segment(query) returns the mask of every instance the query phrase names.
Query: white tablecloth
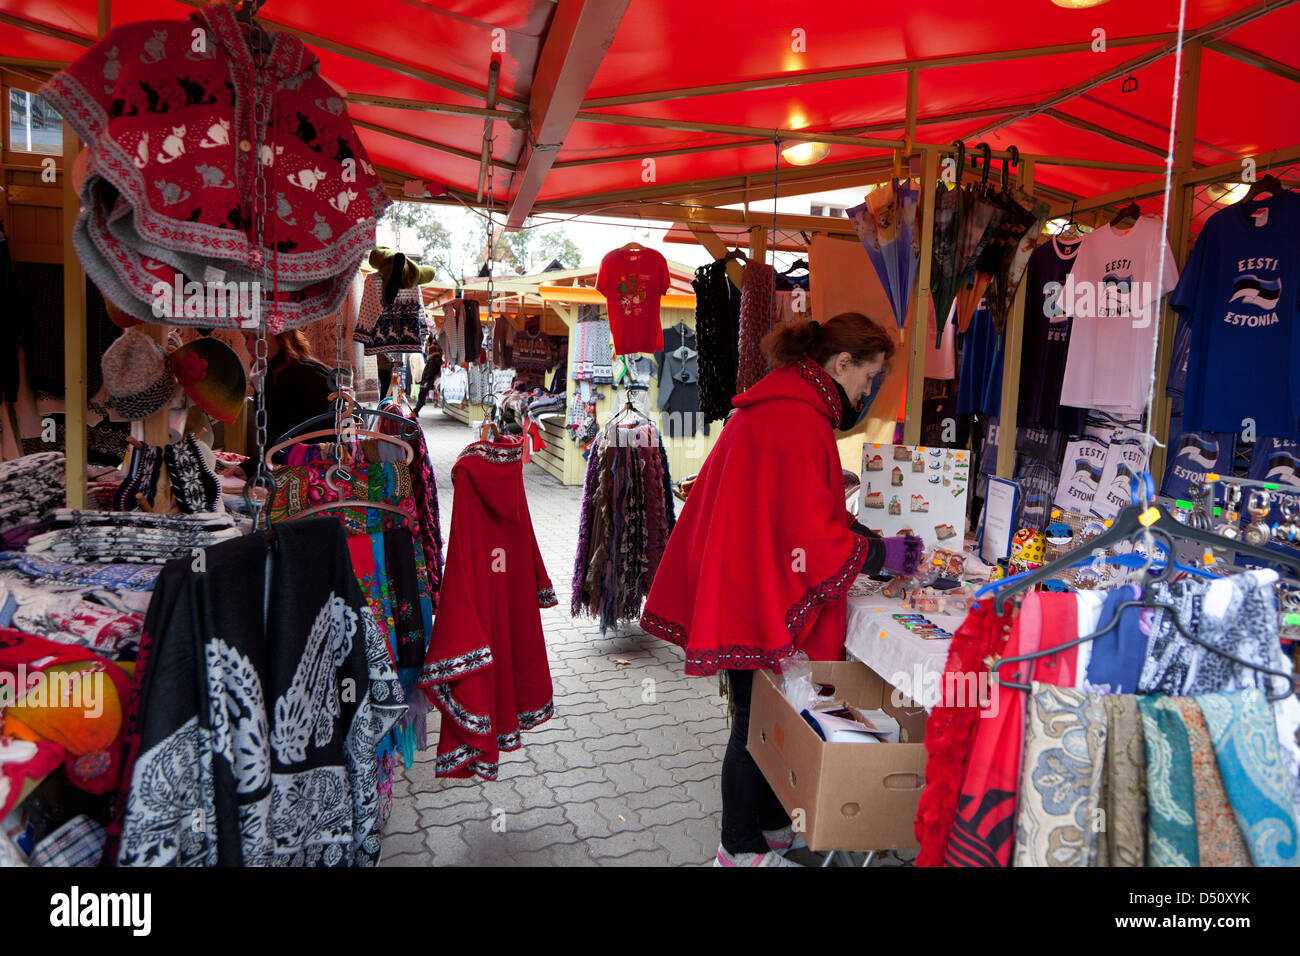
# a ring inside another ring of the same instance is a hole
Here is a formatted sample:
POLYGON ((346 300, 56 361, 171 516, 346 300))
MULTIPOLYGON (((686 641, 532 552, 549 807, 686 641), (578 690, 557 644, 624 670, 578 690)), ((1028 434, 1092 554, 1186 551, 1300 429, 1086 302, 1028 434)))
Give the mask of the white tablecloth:
POLYGON ((880 595, 868 597, 849 595, 848 600, 846 647, 850 655, 866 664, 910 698, 929 707, 938 700, 951 639, 926 639, 902 626, 892 615, 896 613, 919 613, 948 632, 955 633, 965 616, 927 612, 914 612, 903 607, 901 601, 880 595))

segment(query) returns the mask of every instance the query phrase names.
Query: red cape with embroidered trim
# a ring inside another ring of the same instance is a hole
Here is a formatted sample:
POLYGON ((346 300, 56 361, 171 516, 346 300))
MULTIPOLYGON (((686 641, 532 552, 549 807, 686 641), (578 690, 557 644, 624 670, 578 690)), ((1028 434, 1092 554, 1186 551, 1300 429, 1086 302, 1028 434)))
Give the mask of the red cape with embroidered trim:
POLYGON ((777 669, 798 649, 814 660, 842 660, 846 607, 843 599, 868 555, 868 540, 851 532, 844 502, 842 471, 831 424, 840 421, 840 398, 832 380, 816 363, 805 359, 801 364, 773 371, 733 401, 737 409, 703 466, 679 518, 657 572, 641 621, 647 631, 686 648, 686 674, 709 675, 720 669, 777 669))
POLYGON ((552 686, 539 607, 553 607, 557 601, 535 539, 523 483, 522 440, 505 438, 498 442, 476 442, 466 447, 453 466, 454 500, 445 568, 432 637, 418 684, 442 714, 435 775, 497 779, 499 752, 520 749, 520 731, 531 729, 552 716, 552 686))

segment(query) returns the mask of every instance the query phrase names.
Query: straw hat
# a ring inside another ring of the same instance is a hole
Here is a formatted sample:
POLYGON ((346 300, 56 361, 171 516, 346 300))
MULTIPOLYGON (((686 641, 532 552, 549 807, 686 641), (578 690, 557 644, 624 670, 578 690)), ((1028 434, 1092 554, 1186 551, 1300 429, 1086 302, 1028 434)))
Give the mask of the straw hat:
POLYGON ((209 337, 200 337, 178 348, 171 353, 172 368, 181 386, 192 401, 214 418, 230 424, 237 418, 243 405, 247 389, 246 373, 236 353, 223 341, 209 337))

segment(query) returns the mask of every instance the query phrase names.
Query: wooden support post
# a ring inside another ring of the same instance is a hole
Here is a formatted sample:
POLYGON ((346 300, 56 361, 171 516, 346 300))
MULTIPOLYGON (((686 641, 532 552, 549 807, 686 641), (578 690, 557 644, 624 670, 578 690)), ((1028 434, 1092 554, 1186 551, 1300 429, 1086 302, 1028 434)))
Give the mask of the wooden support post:
MULTIPOLYGON (((145 443, 158 447, 167 446, 170 442, 170 434, 169 404, 142 422, 143 430, 141 438, 145 443)), ((170 326, 152 323, 145 323, 137 327, 145 334, 159 342, 165 352, 167 351, 168 333, 170 326)))
POLYGON ((932 149, 924 149, 920 185, 922 209, 921 224, 921 241, 917 276, 913 290, 911 314, 912 324, 904 431, 904 444, 919 445, 921 438, 921 419, 924 391, 924 377, 927 341, 929 336, 928 323, 931 295, 931 269, 933 249, 934 215, 934 192, 938 178, 939 151, 932 149))
MULTIPOLYGON (((1189 244, 1193 206, 1192 195, 1195 187, 1187 184, 1186 178, 1193 173, 1193 152, 1195 141, 1199 80, 1203 45, 1201 40, 1193 40, 1184 47, 1176 118, 1174 172, 1168 213, 1169 239, 1175 260, 1180 270, 1186 262, 1189 244)), ((1168 444, 1171 406, 1165 390, 1173 355, 1173 341, 1177 325, 1177 318, 1173 310, 1166 306, 1161 312, 1157 349, 1152 416, 1147 428, 1162 443, 1168 444)), ((1148 471, 1157 476, 1163 475, 1168 449, 1153 445, 1148 471)))
POLYGON ((754 225, 749 229, 750 241, 749 257, 751 262, 763 262, 767 253, 767 242, 768 234, 766 228, 760 225, 754 225))
MULTIPOLYGON (((1022 353, 1026 291, 1023 281, 1018 288, 1007 321, 1003 344, 1002 392, 998 428, 997 476, 1009 479, 1014 477, 1015 453, 1021 357, 1022 353)), ((1032 196, 1034 167, 1031 161, 1021 163, 1020 182, 1023 189, 1032 196)))
MULTIPOLYGON (((687 222, 686 225, 704 248, 716 259, 720 259, 726 256, 729 250, 722 238, 707 224, 692 222, 687 222)), ((739 261, 733 259, 727 262, 726 269, 729 279, 737 289, 743 288, 743 267, 739 261)))
POLYGON ((63 125, 62 163, 63 205, 62 225, 64 292, 64 349, 66 468, 66 503, 68 508, 85 509, 87 502, 87 350, 85 276, 73 245, 73 233, 79 209, 79 198, 72 182, 72 165, 81 148, 80 140, 66 120, 63 125))

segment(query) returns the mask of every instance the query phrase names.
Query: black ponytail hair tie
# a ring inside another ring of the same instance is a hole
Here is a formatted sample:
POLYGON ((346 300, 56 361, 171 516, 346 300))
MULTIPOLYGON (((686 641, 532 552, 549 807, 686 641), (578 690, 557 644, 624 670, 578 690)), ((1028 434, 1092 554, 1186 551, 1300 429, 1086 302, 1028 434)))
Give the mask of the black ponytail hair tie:
POLYGON ((812 330, 814 334, 818 332, 820 328, 820 323, 816 320, 810 320, 809 325, 812 330))

